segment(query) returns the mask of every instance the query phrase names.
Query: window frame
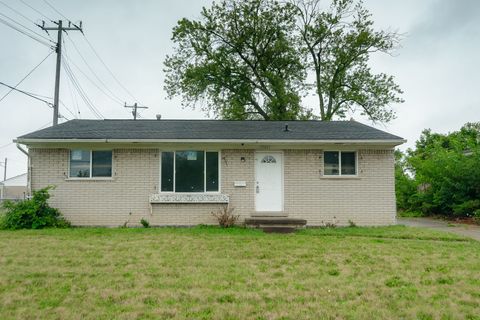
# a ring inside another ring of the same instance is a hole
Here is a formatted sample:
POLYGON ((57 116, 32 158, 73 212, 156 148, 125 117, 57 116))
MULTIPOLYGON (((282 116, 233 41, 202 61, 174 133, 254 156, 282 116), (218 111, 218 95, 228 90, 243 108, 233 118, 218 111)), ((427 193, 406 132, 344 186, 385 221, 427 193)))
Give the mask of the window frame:
POLYGON ((112 149, 69 149, 68 158, 68 166, 67 170, 68 172, 67 176, 67 180, 112 180, 114 176, 114 150, 112 149), (89 165, 89 176, 87 177, 83 177, 71 176, 71 170, 70 172, 71 166, 71 153, 75 150, 89 151, 90 158, 89 165), (111 159, 111 175, 109 176, 92 176, 93 172, 92 168, 93 158, 92 153, 95 151, 110 151, 112 154, 111 159))
POLYGON ((353 177, 358 177, 358 151, 356 150, 324 150, 323 153, 323 172, 322 176, 328 178, 337 178, 346 177, 344 178, 353 177), (338 157, 338 161, 339 174, 336 175, 332 174, 325 174, 325 153, 327 152, 337 152, 339 156, 338 157), (343 152, 353 152, 355 156, 354 158, 355 160, 355 174, 342 174, 342 160, 341 156, 343 152))
POLYGON ((211 149, 200 149, 195 150, 177 149, 173 150, 169 149, 161 150, 159 152, 159 185, 158 192, 164 194, 217 194, 221 193, 221 150, 211 149), (201 151, 204 153, 203 166, 203 174, 204 178, 203 185, 203 192, 176 192, 176 151, 201 151), (207 177, 206 172, 206 152, 216 152, 218 156, 218 191, 206 191, 206 181, 207 177), (162 191, 161 187, 162 185, 162 152, 173 152, 173 191, 162 191))

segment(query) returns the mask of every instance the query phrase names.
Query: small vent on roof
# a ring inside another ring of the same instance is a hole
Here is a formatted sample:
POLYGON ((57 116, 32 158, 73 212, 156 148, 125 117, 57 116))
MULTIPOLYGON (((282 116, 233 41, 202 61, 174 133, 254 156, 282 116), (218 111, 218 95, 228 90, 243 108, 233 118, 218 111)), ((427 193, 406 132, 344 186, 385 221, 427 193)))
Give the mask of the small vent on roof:
POLYGON ((156 118, 157 120, 161 120, 161 114, 156 114, 156 118))

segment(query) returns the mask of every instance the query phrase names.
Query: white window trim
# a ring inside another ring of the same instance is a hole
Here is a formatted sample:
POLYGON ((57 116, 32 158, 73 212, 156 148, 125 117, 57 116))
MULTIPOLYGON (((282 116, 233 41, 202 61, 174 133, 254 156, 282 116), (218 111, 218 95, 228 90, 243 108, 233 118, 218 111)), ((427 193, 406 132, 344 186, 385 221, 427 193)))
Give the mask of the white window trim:
POLYGON ((114 178, 114 150, 104 149, 95 150, 89 149, 91 150, 85 149, 69 149, 68 158, 67 174, 67 178, 64 180, 73 181, 95 180, 106 180, 104 181, 113 180, 114 178), (72 150, 88 150, 90 153, 90 164, 89 169, 90 173, 89 177, 74 177, 70 176, 71 170, 70 172, 71 162, 71 154, 72 150), (111 174, 111 176, 101 177, 93 177, 92 174, 92 164, 93 160, 92 153, 94 151, 111 151, 112 153, 111 174))
POLYGON ((357 178, 359 177, 358 172, 358 151, 356 150, 324 150, 323 153, 323 172, 322 176, 325 178, 357 178), (339 155, 338 162, 339 160, 339 174, 337 175, 329 174, 325 174, 325 153, 327 152, 337 152, 339 155), (341 156, 342 152, 354 152, 355 156, 355 174, 342 174, 341 161, 341 156))
POLYGON ((221 193, 221 150, 213 150, 209 149, 197 150, 199 151, 203 151, 204 155, 204 165, 203 169, 204 177, 204 184, 203 182, 204 192, 176 192, 176 151, 189 151, 187 150, 173 150, 167 149, 165 150, 159 150, 159 183, 158 192, 162 194, 190 194, 188 193, 197 194, 217 194, 221 193), (218 191, 206 191, 206 152, 217 152, 218 156, 218 191), (173 191, 162 191, 162 152, 173 152, 173 191))

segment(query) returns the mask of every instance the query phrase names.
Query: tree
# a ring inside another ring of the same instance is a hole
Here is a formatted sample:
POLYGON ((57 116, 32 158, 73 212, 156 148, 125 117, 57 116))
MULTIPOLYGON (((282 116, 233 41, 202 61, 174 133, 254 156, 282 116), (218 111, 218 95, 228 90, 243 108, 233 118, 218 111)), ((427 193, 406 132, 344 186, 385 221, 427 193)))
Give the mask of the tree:
POLYGON ((165 87, 169 97, 182 96, 184 106, 194 106, 200 99, 207 104, 202 107, 207 112, 213 112, 215 116, 227 119, 259 119, 272 120, 295 119, 303 116, 308 118, 308 113, 300 107, 300 94, 305 72, 295 45, 295 39, 290 35, 295 25, 294 7, 289 4, 281 4, 267 0, 253 0, 239 1, 227 0, 218 4, 214 3, 210 9, 204 8, 201 13, 202 19, 197 21, 185 19, 180 20, 174 29, 172 39, 176 45, 175 53, 165 59, 166 83, 165 87))
POLYGON ((359 111, 373 121, 387 122, 395 117, 390 105, 404 101, 399 96, 403 93, 391 76, 382 73, 374 74, 368 64, 370 56, 375 53, 391 53, 400 39, 396 33, 374 30, 371 15, 357 0, 333 0, 330 9, 321 12, 318 0, 302 0, 287 2, 278 2, 274 0, 224 0, 218 4, 214 3, 209 9, 203 8, 200 20, 181 19, 174 29, 172 39, 176 45, 174 54, 165 59, 166 82, 165 87, 169 97, 182 96, 184 106, 194 106, 200 101, 204 101, 203 110, 221 118, 232 119, 257 119, 274 120, 319 118, 323 120, 346 117, 347 113, 359 111), (318 96, 318 109, 304 107, 302 97, 312 93, 318 96), (309 78, 313 74, 315 79, 313 86, 309 78))
POLYGON ((390 53, 395 47, 399 40, 397 33, 382 31, 374 31, 370 13, 360 3, 353 0, 333 0, 329 10, 323 12, 319 10, 320 0, 301 0, 296 2, 300 20, 299 27, 303 48, 307 55, 307 68, 313 71, 315 78, 315 89, 318 96, 320 115, 322 120, 331 120, 336 116, 342 118, 346 116, 347 111, 355 112, 359 108, 361 113, 373 121, 388 122, 394 118, 394 111, 388 106, 392 103, 399 103, 403 102, 399 95, 403 93, 392 77, 383 73, 373 74, 368 64, 370 56, 375 52, 390 53))
MULTIPOLYGON (((447 134, 432 133, 431 130, 424 130, 416 145, 414 150, 409 149, 404 163, 411 172, 415 180, 414 186, 422 186, 422 188, 396 190, 405 192, 400 200, 407 204, 409 210, 421 211, 427 214, 440 214, 448 216, 466 216, 477 215, 480 219, 480 123, 467 123, 458 131, 447 134)), ((405 185, 401 177, 397 176, 396 186, 405 185)))
POLYGON ((411 197, 416 191, 416 186, 415 181, 409 174, 409 169, 406 160, 405 154, 399 150, 395 150, 394 157, 395 155, 395 190, 397 206, 399 210, 407 211, 411 209, 411 197))

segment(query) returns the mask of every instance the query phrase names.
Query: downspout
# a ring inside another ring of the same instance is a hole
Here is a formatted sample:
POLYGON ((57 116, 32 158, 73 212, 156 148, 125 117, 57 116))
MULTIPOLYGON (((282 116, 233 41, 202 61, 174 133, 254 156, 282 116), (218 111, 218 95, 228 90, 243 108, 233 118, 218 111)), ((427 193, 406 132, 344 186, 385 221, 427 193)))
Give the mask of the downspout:
POLYGON ((17 143, 16 142, 16 147, 23 153, 26 155, 28 160, 27 165, 27 195, 30 196, 31 196, 32 192, 31 194, 31 159, 29 153, 24 149, 17 143))

